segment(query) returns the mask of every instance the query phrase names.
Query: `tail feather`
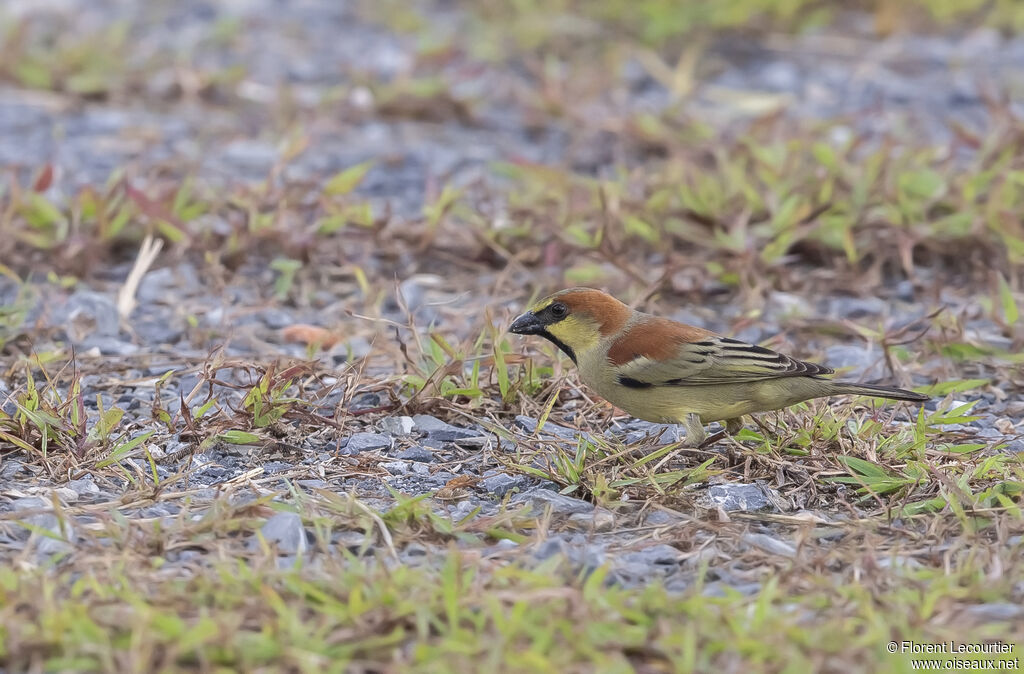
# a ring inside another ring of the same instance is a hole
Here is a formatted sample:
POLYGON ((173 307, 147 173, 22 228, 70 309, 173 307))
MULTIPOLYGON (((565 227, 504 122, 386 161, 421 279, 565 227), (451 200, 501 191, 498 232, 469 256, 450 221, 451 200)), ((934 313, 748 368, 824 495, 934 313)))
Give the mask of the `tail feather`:
POLYGON ((931 396, 894 387, 888 386, 842 382, 835 382, 834 394, 843 394, 862 395, 897 400, 917 402, 923 402, 929 400, 931 396))

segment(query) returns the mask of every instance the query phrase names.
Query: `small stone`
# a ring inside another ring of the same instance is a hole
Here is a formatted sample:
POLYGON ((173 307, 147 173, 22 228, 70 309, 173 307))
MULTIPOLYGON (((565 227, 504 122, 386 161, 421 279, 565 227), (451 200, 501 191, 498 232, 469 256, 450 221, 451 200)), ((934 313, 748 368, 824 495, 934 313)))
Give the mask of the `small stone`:
POLYGON ((702 595, 712 597, 725 597, 735 593, 747 596, 752 596, 762 591, 762 584, 755 582, 731 584, 719 581, 715 581, 706 585, 702 595))
POLYGON ((401 475, 408 474, 411 468, 409 463, 404 461, 394 461, 390 462, 386 462, 379 464, 379 465, 393 475, 401 475))
POLYGON ((429 466, 421 462, 414 462, 410 464, 410 466, 412 472, 419 475, 430 475, 430 470, 429 466))
POLYGON ((679 518, 661 510, 653 510, 647 514, 644 520, 644 524, 648 526, 654 525, 655 526, 677 523, 679 518))
POLYGON ((829 299, 828 315, 840 319, 853 319, 862 318, 867 316, 884 315, 889 307, 886 301, 878 297, 849 297, 842 296, 829 299))
POLYGON ((970 622, 1005 622, 1010 623, 1021 620, 1024 616, 1024 606, 1008 603, 988 603, 969 606, 959 614, 970 622))
POLYGON ((741 536, 741 540, 749 545, 760 549, 771 554, 792 558, 796 556, 796 548, 790 544, 768 535, 760 533, 746 533, 741 536))
POLYGON ((490 471, 489 474, 485 472, 485 478, 480 482, 480 486, 489 493, 501 498, 511 491, 517 489, 521 491, 527 488, 532 481, 527 477, 522 475, 511 475, 501 472, 490 471))
POLYGON ((396 458, 409 461, 428 463, 432 462, 436 459, 436 455, 430 450, 424 447, 419 446, 415 446, 406 449, 395 455, 396 458))
POLYGON ((362 432, 351 435, 345 447, 345 453, 350 455, 370 451, 382 449, 390 449, 395 441, 389 436, 377 433, 362 432))
POLYGON ((388 434, 394 436, 402 436, 411 434, 416 425, 412 417, 406 416, 396 416, 392 417, 387 417, 381 420, 380 424, 383 431, 388 434))
POLYGON ((409 542, 400 553, 402 557, 411 558, 422 558, 427 557, 430 551, 424 545, 414 542, 409 542))
POLYGON ((382 405, 382 401, 381 396, 373 392, 366 392, 354 395, 349 406, 351 410, 359 410, 377 408, 382 405))
POLYGON ((830 346, 826 349, 823 361, 833 368, 852 368, 845 376, 851 379, 873 380, 884 376, 884 359, 880 351, 875 349, 843 344, 830 346))
POLYGON ((181 295, 183 290, 189 291, 194 289, 198 284, 195 268, 189 263, 184 263, 176 268, 170 267, 165 267, 148 272, 143 278, 139 285, 136 295, 141 304, 173 304, 181 295))
POLYGON ((3 461, 0 465, 0 479, 5 480, 9 480, 13 478, 25 469, 24 463, 15 459, 5 456, 3 461))
POLYGON ((710 545, 701 548, 687 557, 683 562, 683 566, 687 568, 698 568, 705 563, 709 564, 722 555, 721 551, 714 545, 710 545))
POLYGON ((763 487, 756 484, 729 483, 709 486, 705 499, 712 507, 721 508, 726 511, 736 511, 755 512, 775 509, 773 502, 769 499, 763 487))
POLYGON ((70 295, 63 306, 58 309, 55 315, 55 320, 64 327, 69 336, 75 341, 79 341, 89 334, 108 336, 116 336, 120 330, 119 316, 116 305, 112 297, 105 294, 82 288, 70 295))
POLYGON ((46 510, 46 512, 41 512, 27 516, 23 519, 29 525, 52 532, 56 537, 45 536, 33 531, 29 539, 36 541, 36 550, 39 555, 48 556, 55 554, 70 552, 73 548, 72 543, 75 539, 75 533, 70 518, 60 518, 53 512, 52 503, 41 497, 36 496, 16 499, 11 502, 11 506, 15 511, 30 510, 46 510))
POLYGON ((655 544, 638 550, 632 551, 622 555, 620 558, 628 563, 639 563, 651 566, 674 566, 679 564, 682 556, 681 551, 667 544, 655 544))
POLYGON ((534 558, 541 561, 556 556, 564 557, 573 565, 587 571, 594 570, 605 563, 605 552, 601 546, 586 543, 584 535, 575 535, 573 543, 560 536, 553 536, 535 546, 532 554, 534 558))
POLYGON ((1009 442, 1002 448, 1004 452, 1011 453, 1019 453, 1024 452, 1024 440, 1018 439, 1014 439, 1009 442))
MULTIPOLYGON (((676 443, 683 440, 685 433, 680 426, 673 424, 664 424, 641 421, 637 421, 627 426, 628 431, 625 438, 625 443, 630 444, 651 438, 662 444, 676 443)), ((620 436, 621 434, 609 429, 605 434, 610 437, 620 436)))
POLYGON ((254 315, 254 318, 261 320, 263 324, 272 329, 277 330, 290 326, 296 323, 295 318, 289 313, 283 310, 275 308, 267 308, 254 315))
POLYGON ((291 555, 300 555, 306 550, 307 544, 306 532, 302 523, 302 519, 298 514, 289 512, 280 512, 269 518, 260 529, 261 533, 264 539, 269 543, 276 546, 279 552, 291 555))
POLYGON ((78 492, 66 486, 53 489, 62 504, 70 504, 75 503, 79 500, 79 496, 78 492))
POLYGON ((540 514, 548 508, 555 514, 568 515, 580 513, 591 513, 594 509, 594 505, 580 499, 544 489, 535 488, 514 497, 511 503, 518 504, 529 504, 540 514))
POLYGON ((584 531, 606 532, 614 529, 616 522, 614 514, 610 511, 604 508, 595 508, 591 513, 575 513, 569 516, 569 526, 574 529, 584 531))
MULTIPOLYGON (((581 433, 580 431, 549 422, 547 422, 540 430, 541 434, 545 433, 566 439, 575 440, 581 433)), ((538 429, 539 424, 538 420, 532 418, 524 415, 517 415, 514 422, 522 429, 531 434, 536 433, 538 429)), ((581 434, 586 437, 588 434, 581 434)))
POLYGON ((533 551, 533 557, 538 560, 545 560, 555 556, 569 557, 569 547, 565 540, 558 538, 550 538, 536 545, 533 551))
POLYGON ((813 313, 810 304, 803 297, 790 293, 776 291, 770 293, 764 305, 764 315, 775 319, 807 316, 813 313))
POLYGON ((1024 401, 1018 400, 1012 400, 1007 402, 1003 414, 1008 417, 1016 419, 1024 418, 1024 401))
POLYGON ((44 498, 37 496, 31 496, 14 499, 10 503, 11 508, 16 511, 42 509, 52 509, 52 504, 44 498))
POLYGON ((479 449, 488 445, 491 440, 490 436, 479 435, 478 436, 455 439, 452 443, 462 448, 473 449, 479 449))
POLYGON ((78 342, 78 348, 83 352, 94 356, 103 355, 125 356, 137 353, 140 349, 136 345, 113 336, 101 334, 97 332, 81 339, 78 342))
POLYGON ((444 442, 452 442, 461 439, 481 436, 478 430, 457 427, 429 415, 415 415, 413 419, 415 426, 415 430, 433 440, 444 442))

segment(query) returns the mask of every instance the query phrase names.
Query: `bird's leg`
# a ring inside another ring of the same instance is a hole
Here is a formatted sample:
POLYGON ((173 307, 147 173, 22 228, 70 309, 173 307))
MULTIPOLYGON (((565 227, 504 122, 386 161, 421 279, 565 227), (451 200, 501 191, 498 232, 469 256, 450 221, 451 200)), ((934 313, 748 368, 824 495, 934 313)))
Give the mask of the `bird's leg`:
POLYGON ((726 428, 726 432, 731 435, 735 435, 743 429, 743 420, 741 416, 725 420, 726 428))
POLYGON ((685 419, 686 435, 684 444, 686 447, 697 448, 703 444, 707 437, 705 430, 701 422, 699 415, 695 413, 688 413, 685 419))

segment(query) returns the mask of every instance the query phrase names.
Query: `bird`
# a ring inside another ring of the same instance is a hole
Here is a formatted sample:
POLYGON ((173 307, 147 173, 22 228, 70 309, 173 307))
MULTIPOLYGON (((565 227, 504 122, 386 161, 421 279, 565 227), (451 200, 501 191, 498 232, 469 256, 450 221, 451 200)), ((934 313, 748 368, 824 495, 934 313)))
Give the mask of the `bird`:
POLYGON ((835 381, 828 377, 835 371, 823 365, 801 361, 769 349, 669 319, 637 311, 604 292, 590 288, 576 287, 562 290, 540 300, 512 322, 508 331, 520 335, 537 335, 550 341, 577 365, 581 381, 612 404, 636 418, 659 423, 684 423, 686 430, 685 446, 701 447, 708 437, 703 426, 717 420, 725 423, 727 433, 735 434, 742 428, 744 415, 780 409, 811 399, 846 394, 920 403, 930 399, 927 395, 890 386, 835 381))

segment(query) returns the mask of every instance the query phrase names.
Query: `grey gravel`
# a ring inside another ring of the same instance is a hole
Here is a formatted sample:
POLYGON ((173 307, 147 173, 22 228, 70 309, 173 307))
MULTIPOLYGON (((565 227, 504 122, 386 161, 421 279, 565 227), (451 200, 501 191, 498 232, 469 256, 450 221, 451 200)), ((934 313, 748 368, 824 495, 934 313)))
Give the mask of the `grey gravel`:
MULTIPOLYGON (((590 435, 576 430, 550 422, 546 422, 541 430, 541 434, 545 434, 568 440, 574 440, 581 435, 588 439, 590 435)), ((538 420, 524 415, 517 415, 515 418, 515 424, 530 434, 536 433, 539 425, 538 420)))
POLYGON ((834 369, 847 368, 853 368, 843 374, 843 378, 853 381, 871 381, 880 379, 885 376, 885 361, 880 349, 847 344, 836 344, 826 348, 823 362, 834 369))
POLYGON ((276 545, 279 552, 291 555, 301 555, 307 549, 307 535, 300 516, 296 513, 286 512, 281 512, 274 515, 265 522, 260 531, 264 539, 269 543, 276 545))
POLYGON ((586 531, 605 532, 613 530, 616 524, 616 519, 614 514, 610 511, 604 508, 597 507, 590 512, 579 512, 570 515, 568 519, 569 526, 574 529, 586 531))
POLYGON ((1009 622, 1024 619, 1024 606, 1010 603, 989 603, 969 606, 960 613, 961 620, 965 619, 969 622, 1009 622))
POLYGON ((680 518, 662 510, 652 510, 645 515, 644 524, 649 526, 652 525, 657 526, 671 524, 679 522, 680 518))
POLYGON ((712 507, 719 507, 726 511, 739 511, 752 512, 772 510, 776 510, 776 507, 761 485, 740 483, 729 483, 709 486, 704 501, 712 507))
POLYGON ((64 328, 70 338, 76 341, 80 341, 90 334, 105 336, 114 336, 120 332, 119 314, 112 296, 85 288, 80 288, 71 294, 63 305, 55 311, 54 322, 64 328))
POLYGON ((790 544, 771 536, 761 533, 749 533, 742 534, 741 541, 747 544, 758 548, 772 554, 791 558, 796 556, 796 548, 790 544))
POLYGON ((411 463, 404 461, 392 461, 390 462, 384 462, 378 465, 394 475, 404 475, 410 472, 411 468, 411 463))
POLYGON ((636 564, 642 564, 650 566, 674 566, 679 564, 682 555, 678 549, 666 544, 655 544, 638 550, 629 552, 619 557, 626 562, 636 564))
POLYGON ((415 415, 413 418, 415 430, 432 440, 443 442, 452 442, 461 439, 478 437, 482 434, 478 430, 456 427, 435 417, 427 415, 415 415))
POLYGON ((411 461, 428 463, 437 460, 437 455, 432 451, 424 447, 416 446, 406 449, 396 454, 395 458, 407 461, 411 461))
MULTIPOLYGON (((26 166, 53 160, 60 167, 54 198, 87 184, 99 186, 128 158, 143 176, 155 160, 165 167, 195 165, 203 181, 229 176, 262 183, 281 156, 281 145, 255 121, 244 125, 213 107, 170 106, 166 112, 146 110, 146 95, 173 88, 178 76, 157 71, 138 102, 118 108, 117 96, 56 111, 8 89, 0 104, 0 159, 26 166), (123 151, 124 140, 154 138, 153 147, 123 151), (230 130, 230 141, 217 140, 218 124, 230 130), (210 137, 210 148, 193 140, 210 137)), ((708 119, 702 91, 706 84, 737 92, 762 88, 793 96, 788 112, 801 116, 862 111, 866 103, 964 120, 963 111, 984 112, 986 104, 972 73, 1016 66, 1024 55, 1024 39, 981 30, 960 39, 894 35, 867 65, 885 77, 849 77, 863 62, 840 63, 800 35, 784 50, 748 45, 747 59, 722 58, 709 82, 698 82, 686 113, 708 119), (900 70, 904 60, 917 64, 900 70)), ((151 357, 170 347, 198 363, 235 328, 228 355, 261 353, 246 338, 272 342, 273 330, 298 322, 318 322, 320 310, 336 308, 346 300, 314 289, 312 311, 303 297, 276 308, 265 303, 275 275, 259 269, 250 287, 228 287, 228 296, 191 304, 185 301, 209 293, 195 266, 166 253, 143 279, 136 295, 140 304, 123 333, 116 309, 116 294, 132 262, 104 264, 96 280, 80 280, 71 296, 58 289, 54 302, 37 302, 40 321, 64 330, 79 354, 151 357), (196 339, 184 318, 195 314, 211 343, 173 342, 196 339)), ((607 168, 611 152, 598 143, 577 143, 557 127, 530 134, 491 111, 482 110, 480 126, 374 120, 316 131, 308 151, 282 168, 282 180, 317 180, 388 149, 390 160, 372 170, 358 190, 392 212, 418 215, 434 176, 460 184, 485 176, 480 165, 515 154, 529 161, 564 164, 596 174, 607 168)), ((445 506, 453 517, 496 511, 494 501, 518 490, 514 503, 531 506, 538 514, 549 508, 580 533, 555 533, 533 552, 539 560, 559 553, 589 569, 615 555, 590 542, 616 525, 615 513, 541 486, 535 477, 509 475, 473 460, 431 475, 432 462, 466 456, 456 448, 483 448, 495 439, 479 427, 461 428, 429 415, 383 418, 379 432, 357 432, 347 439, 342 453, 389 451, 390 484, 421 494, 455 477, 483 471, 483 479, 466 500, 445 506), (399 450, 394 439, 420 435, 423 443, 399 450)), ((296 3, 295 31, 327 57, 311 59, 291 53, 280 31, 265 30, 266 0, 242 2, 184 4, 182 33, 201 34, 205 23, 236 19, 269 40, 252 39, 256 52, 226 57, 247 60, 246 81, 271 91, 281 83, 308 112, 324 102, 317 94, 347 86, 348 68, 393 78, 416 65, 415 44, 360 22, 344 3, 296 3)), ((763 313, 769 325, 744 327, 737 336, 756 343, 782 330, 776 319, 809 315, 866 321, 903 320, 916 309, 875 297, 835 297, 813 305, 800 295, 772 292, 763 313)), ((688 574, 676 573, 680 551, 661 544, 621 554, 615 565, 617 577, 638 583, 667 574, 666 587, 688 588, 688 574)), ((203 487, 231 480, 265 459, 248 448, 214 448, 197 458, 189 487, 203 487)), ((771 510, 783 501, 760 484, 712 484, 701 502, 730 511, 771 510)), ((437 276, 418 274, 400 281, 399 293, 420 327, 444 317, 444 302, 436 302, 437 276)), ((858 343, 826 346, 822 360, 867 380, 883 377, 878 350, 858 343)), ((279 513, 265 522, 262 533, 285 554, 301 554, 309 538, 297 514, 279 513)), ((628 101, 656 112, 675 104, 639 63, 625 64, 636 93, 628 101)), ((301 440, 301 455, 263 463, 266 476, 326 459, 335 439, 326 434, 301 440)), ((330 476, 330 480, 299 479, 297 486, 379 494, 382 510, 392 502, 378 478, 330 476)), ((123 427, 135 432, 139 415, 148 415, 152 385, 124 389, 118 404, 129 411, 123 427)), ((681 428, 631 420, 614 433, 632 443, 663 430, 661 443, 682 440, 681 428)), ((1024 451, 1024 440, 994 431, 995 416, 987 415, 976 423, 948 426, 990 440, 1008 439, 1006 451, 1024 451)), ((54 492, 65 503, 115 498, 88 480, 74 480, 54 492)), ((698 308, 678 310, 676 318, 724 332, 737 315, 698 308)), ((35 466, 4 455, 0 478, 36 485, 45 479, 35 466)), ((972 320, 967 338, 1008 349, 1013 341, 989 320, 972 320)), ((164 408, 176 413, 182 393, 193 390, 199 374, 170 379, 162 395, 164 408)), ((749 533, 743 542, 773 554, 793 556, 793 546, 766 533, 749 533)), ((1013 604, 971 607, 978 620, 1021 619, 1013 604)), ((74 541, 74 531, 51 511, 29 517, 32 522, 74 541)), ((122 382, 162 374, 168 366, 158 358, 117 375, 122 382)), ((856 125, 891 134, 891 116, 882 108, 877 115, 856 114, 856 125)), ((331 354, 339 366, 370 351, 370 341, 354 335, 343 353, 331 354)), ((722 576, 708 591, 757 591, 762 586, 722 576)), ((575 443, 581 432, 548 421, 542 436, 575 443)), ((381 406, 390 400, 385 393, 361 393, 353 399, 352 410, 381 406)), ((212 214, 201 219, 204 229, 217 236, 229 236, 233 225, 212 214)), ((181 507, 170 502, 135 510, 146 517, 172 517, 181 507)), ((644 525, 677 526, 682 518, 665 512, 647 512, 644 525)), ((47 498, 29 497, 5 504, 12 509, 50 509, 47 498)), ((37 548, 44 553, 68 551, 69 544, 36 535, 37 548)), ((709 545, 686 559, 684 570, 704 559, 727 555, 709 545)), ((45 4, 58 10, 120 4, 59 0, 45 4)), ((361 532, 336 532, 335 540, 358 549, 368 536, 361 532)), ((892 292, 901 300, 914 301, 914 282, 904 280, 892 292)), ((998 414, 1024 418, 1024 403, 1008 400, 998 414)), ((879 565, 911 569, 920 563, 910 558, 880 559, 879 565)), ((161 442, 165 455, 190 446, 177 438, 161 442)), ((536 433, 537 420, 518 416, 515 426, 536 433)), ((411 546, 402 550, 403 561, 427 556, 411 546)), ((968 126, 984 128, 984 116, 966 116, 968 126)), ((280 345, 283 354, 305 355, 297 345, 280 345)), ((216 490, 197 490, 194 499, 215 499, 216 490)), ((497 552, 520 547, 504 540, 491 547, 497 552)), ((706 280, 703 291, 726 290, 719 282, 706 280)), ((166 29, 150 25, 146 31, 166 40, 166 29)), ((182 561, 201 558, 193 550, 176 553, 182 561)), ((339 390, 321 402, 332 407, 344 392, 339 390)), ((392 319, 406 319, 392 297, 392 319)), ((240 400, 222 388, 216 393, 221 400, 240 400)), ((172 475, 178 467, 160 465, 160 476, 172 475)), ((134 463, 145 474, 150 464, 138 458, 134 463)), ((499 449, 515 450, 514 442, 499 441, 499 449)), ((0 403, 8 387, 0 380, 0 403)), ((91 408, 95 390, 85 395, 91 408)))
POLYGON ((9 505, 16 511, 44 509, 48 511, 30 515, 24 518, 25 523, 49 532, 54 536, 33 532, 29 536, 30 542, 34 542, 36 553, 41 556, 47 556, 66 553, 74 549, 75 531, 70 517, 59 518, 52 510, 52 503, 41 497, 34 496, 15 499, 9 505))
POLYGON ((393 436, 402 436, 411 434, 416 427, 416 424, 412 417, 406 416, 394 416, 382 419, 380 423, 382 430, 386 433, 393 436))
POLYGON ((393 438, 387 435, 377 433, 362 432, 351 435, 344 448, 345 454, 358 454, 364 452, 391 448, 394 442, 393 438))
POLYGON ((531 554, 537 560, 542 561, 555 556, 561 556, 567 559, 572 563, 585 569, 592 570, 597 568, 604 564, 606 557, 605 551, 599 546, 584 543, 577 545, 572 543, 564 537, 558 536, 548 539, 536 545, 531 554))
POLYGON ((491 471, 479 484, 483 489, 499 498, 501 498, 511 491, 516 490, 522 491, 529 487, 533 481, 526 476, 520 475, 511 475, 501 472, 497 472, 491 471))
POLYGON ((97 495, 101 492, 100 488, 90 479, 82 479, 70 480, 66 486, 75 492, 80 499, 97 495))
POLYGON ((511 502, 515 504, 529 504, 537 514, 543 513, 549 507, 553 514, 564 515, 583 513, 591 513, 594 509, 594 505, 583 500, 545 489, 535 488, 514 497, 511 502))

